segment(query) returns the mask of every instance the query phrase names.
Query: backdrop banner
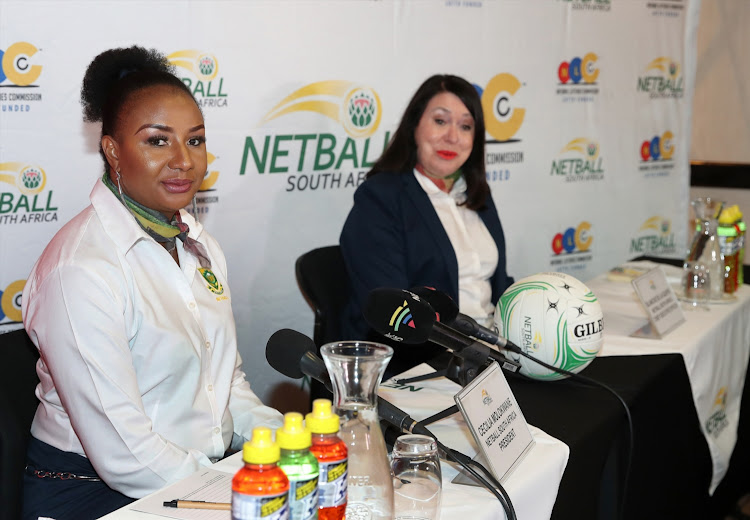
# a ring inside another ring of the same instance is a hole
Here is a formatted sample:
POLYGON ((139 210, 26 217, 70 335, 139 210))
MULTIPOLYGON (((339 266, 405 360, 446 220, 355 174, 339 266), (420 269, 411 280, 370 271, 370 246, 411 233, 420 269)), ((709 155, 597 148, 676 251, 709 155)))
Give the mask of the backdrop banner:
POLYGON ((20 326, 20 294, 33 264, 59 228, 88 204, 88 195, 104 169, 98 151, 99 126, 83 123, 79 95, 83 72, 94 56, 106 49, 136 44, 164 51, 201 105, 206 119, 209 168, 197 199, 198 217, 223 246, 228 262, 240 348, 251 385, 268 402, 286 379, 268 368, 263 356, 266 340, 279 328, 293 328, 311 336, 314 316, 298 289, 294 273, 295 259, 310 249, 336 243, 356 189, 388 141, 414 91, 430 74, 449 73, 464 77, 480 91, 487 126, 486 172, 506 234, 509 273, 517 279, 542 271, 564 271, 584 281, 636 255, 683 256, 688 238, 689 142, 699 0, 586 0, 304 1, 84 1, 0 0, 0 331, 20 326))

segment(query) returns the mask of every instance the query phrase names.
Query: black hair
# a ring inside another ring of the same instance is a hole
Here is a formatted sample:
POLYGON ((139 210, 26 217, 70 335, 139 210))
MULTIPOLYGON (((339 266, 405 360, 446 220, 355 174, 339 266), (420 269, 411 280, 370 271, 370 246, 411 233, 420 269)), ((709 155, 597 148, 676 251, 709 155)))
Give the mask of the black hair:
POLYGON ((485 127, 482 106, 477 90, 463 78, 451 75, 434 75, 426 80, 418 89, 408 104, 397 129, 384 152, 367 174, 367 178, 382 172, 411 173, 417 163, 417 147, 415 139, 415 131, 428 103, 434 96, 443 92, 448 92, 457 96, 467 108, 474 120, 474 135, 472 151, 461 169, 467 184, 467 199, 465 203, 467 208, 474 210, 483 208, 490 190, 485 177, 485 127))
MULTIPOLYGON (((158 85, 168 86, 184 92, 195 101, 192 91, 174 74, 174 68, 163 54, 154 49, 147 49, 137 46, 111 49, 97 55, 89 65, 84 76, 81 91, 81 100, 84 122, 102 122, 101 135, 114 135, 119 116, 129 98, 139 90, 158 85)), ((100 153, 104 160, 106 172, 110 171, 109 166, 100 144, 100 153)))

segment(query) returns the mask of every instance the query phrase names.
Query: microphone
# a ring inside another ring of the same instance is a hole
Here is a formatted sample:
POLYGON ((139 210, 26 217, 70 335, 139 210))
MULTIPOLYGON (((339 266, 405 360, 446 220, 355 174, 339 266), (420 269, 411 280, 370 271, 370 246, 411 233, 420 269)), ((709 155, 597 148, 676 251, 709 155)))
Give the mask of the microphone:
POLYGON ((438 316, 437 321, 450 325, 456 318, 459 314, 459 310, 457 305, 453 299, 446 293, 438 290, 432 287, 422 286, 410 288, 409 291, 415 294, 431 306, 435 311, 438 316))
POLYGON ((518 364, 510 361, 501 354, 437 320, 435 310, 417 295, 406 290, 389 288, 377 288, 370 292, 363 312, 365 319, 372 328, 387 338, 407 344, 419 344, 430 341, 455 352, 460 352, 471 346, 473 360, 481 362, 490 357, 497 361, 502 367, 514 372, 518 369, 518 364))
POLYGON ((304 334, 291 329, 281 329, 273 334, 268 340, 266 348, 266 358, 270 366, 280 373, 292 379, 299 379, 306 375, 324 384, 327 389, 332 392, 331 381, 323 360, 314 353, 317 349, 313 340, 304 334))
MULTIPOLYGON (((330 377, 324 362, 314 351, 316 347, 314 341, 306 335, 291 329, 281 329, 273 334, 269 339, 266 346, 266 358, 270 366, 283 375, 295 379, 299 379, 306 375, 324 384, 329 391, 333 392, 330 377)), ((378 397, 378 415, 380 419, 398 428, 403 432, 418 433, 434 437, 428 429, 419 424, 404 411, 384 399, 378 397)))
POLYGON ((411 290, 429 304, 442 316, 446 317, 442 321, 458 331, 464 334, 515 353, 520 353, 520 348, 508 339, 501 336, 494 331, 477 323, 474 319, 458 311, 458 307, 450 296, 443 292, 429 287, 418 287, 411 290))

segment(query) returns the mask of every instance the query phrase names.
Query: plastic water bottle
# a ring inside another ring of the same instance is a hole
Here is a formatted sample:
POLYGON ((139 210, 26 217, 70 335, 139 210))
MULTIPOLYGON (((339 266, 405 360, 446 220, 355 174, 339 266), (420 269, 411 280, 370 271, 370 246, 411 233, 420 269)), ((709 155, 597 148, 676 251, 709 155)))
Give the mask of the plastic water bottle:
POLYGON ((272 441, 271 429, 264 427, 254 428, 251 440, 245 443, 243 447, 243 460, 245 464, 234 476, 232 482, 232 520, 289 520, 288 494, 290 486, 288 478, 277 464, 280 457, 280 450, 278 445, 272 441))
POLYGON ((284 424, 276 433, 276 439, 280 448, 280 456, 279 465, 290 481, 289 494, 290 520, 309 520, 318 518, 318 479, 319 467, 316 457, 310 452, 311 440, 311 433, 303 426, 303 417, 300 413, 290 412, 284 415, 284 424))
POLYGON ((306 427, 310 430, 312 438, 311 452, 317 458, 319 465, 319 520, 344 520, 347 500, 347 475, 348 455, 346 445, 337 435, 339 428, 339 417, 332 412, 332 404, 330 400, 324 399, 315 399, 313 403, 312 412, 306 415, 306 427))

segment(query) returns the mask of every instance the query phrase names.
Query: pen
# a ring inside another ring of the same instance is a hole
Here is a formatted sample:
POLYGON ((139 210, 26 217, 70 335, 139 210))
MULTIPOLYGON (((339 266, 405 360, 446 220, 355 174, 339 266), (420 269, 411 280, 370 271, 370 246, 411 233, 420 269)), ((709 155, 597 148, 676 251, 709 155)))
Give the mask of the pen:
POLYGON ((223 503, 200 501, 194 501, 174 499, 176 500, 162 502, 164 507, 183 508, 201 509, 220 510, 231 510, 231 503, 223 503))

